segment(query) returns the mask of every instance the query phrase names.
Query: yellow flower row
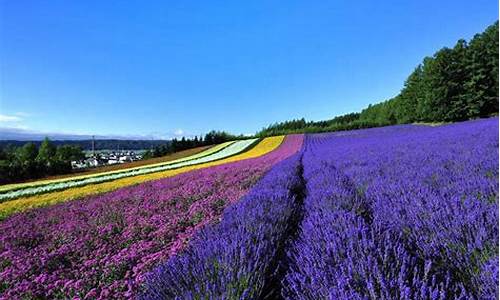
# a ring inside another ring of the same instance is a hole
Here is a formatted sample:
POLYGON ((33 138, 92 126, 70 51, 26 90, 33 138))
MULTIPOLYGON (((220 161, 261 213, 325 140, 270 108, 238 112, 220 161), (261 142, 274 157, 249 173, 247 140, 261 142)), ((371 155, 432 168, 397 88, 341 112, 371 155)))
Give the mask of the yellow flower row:
POLYGON ((33 208, 45 206, 93 195, 111 191, 124 187, 139 184, 148 181, 169 177, 189 171, 223 164, 240 160, 252 158, 260 156, 270 152, 277 148, 284 140, 284 136, 273 137, 265 138, 254 147, 243 153, 223 159, 215 161, 154 173, 124 178, 113 181, 79 187, 71 188, 61 191, 26 197, 0 203, 0 220, 14 213, 33 208))
POLYGON ((148 168, 176 163, 191 160, 209 155, 219 151, 235 142, 231 141, 216 145, 206 150, 196 154, 189 156, 166 162, 152 164, 136 167, 111 171, 97 173, 57 179, 47 180, 41 180, 33 182, 13 184, 3 185, 5 186, 0 186, 0 192, 19 189, 22 188, 33 187, 50 184, 64 182, 79 180, 83 180, 83 179, 119 173, 127 172, 139 169, 148 168))

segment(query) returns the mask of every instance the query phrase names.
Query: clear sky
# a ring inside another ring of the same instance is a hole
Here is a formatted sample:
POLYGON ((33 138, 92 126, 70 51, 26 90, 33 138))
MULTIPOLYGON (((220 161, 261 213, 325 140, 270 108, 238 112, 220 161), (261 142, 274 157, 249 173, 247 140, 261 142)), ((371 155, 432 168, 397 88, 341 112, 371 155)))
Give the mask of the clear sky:
POLYGON ((371 103, 379 102, 397 94, 406 77, 423 58, 444 46, 451 46, 460 38, 469 39, 498 19, 498 4, 497 0, 325 1, 98 1, 39 0, 35 1, 0 1, 0 127, 34 131, 85 134, 169 137, 176 134, 199 134, 215 128, 236 133, 253 133, 272 122, 304 117, 309 120, 328 119, 340 114, 357 111, 371 103))

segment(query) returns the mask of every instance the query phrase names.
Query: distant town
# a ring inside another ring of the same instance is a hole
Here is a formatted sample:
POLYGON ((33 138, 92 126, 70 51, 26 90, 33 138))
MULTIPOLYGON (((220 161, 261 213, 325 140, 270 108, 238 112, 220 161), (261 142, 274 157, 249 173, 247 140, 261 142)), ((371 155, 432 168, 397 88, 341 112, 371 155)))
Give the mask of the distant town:
POLYGON ((101 166, 108 165, 120 164, 124 163, 131 162, 143 159, 143 155, 146 150, 97 150, 95 151, 85 151, 85 158, 81 160, 75 160, 71 161, 71 165, 73 169, 81 169, 101 166))
POLYGON ((178 139, 174 138, 170 140, 98 140, 93 135, 91 140, 57 140, 53 141, 47 137, 42 140, 27 141, 23 140, 2 140, 0 135, 0 184, 5 184, 21 182, 29 180, 77 172, 96 167, 123 164, 136 161, 161 157, 177 152, 190 149, 207 147, 229 141, 248 138, 242 135, 236 136, 223 131, 216 131, 212 130, 203 136, 185 137, 178 139))

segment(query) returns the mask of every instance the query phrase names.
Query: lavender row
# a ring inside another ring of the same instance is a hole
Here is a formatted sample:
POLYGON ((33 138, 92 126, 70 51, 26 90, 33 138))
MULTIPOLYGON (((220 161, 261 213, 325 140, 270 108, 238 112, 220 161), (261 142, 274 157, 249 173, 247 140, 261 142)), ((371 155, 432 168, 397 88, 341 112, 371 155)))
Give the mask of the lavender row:
POLYGON ((429 278, 428 270, 430 266, 428 262, 421 268, 418 263, 404 247, 401 235, 384 232, 381 228, 369 226, 372 214, 366 199, 358 194, 349 179, 337 170, 328 166, 325 162, 304 159, 305 171, 304 175, 307 180, 307 197, 305 201, 305 216, 301 225, 302 233, 289 254, 291 266, 283 284, 283 297, 290 299, 419 299, 432 299, 443 291, 443 287, 433 278, 429 278))
POLYGON ((289 299, 487 299, 497 299, 498 293, 498 118, 432 128, 417 126, 400 126, 376 130, 339 134, 308 136, 304 158, 304 178, 307 184, 307 196, 305 200, 305 215, 302 223, 300 236, 289 253, 291 265, 283 284, 283 295, 289 299))
POLYGON ((174 257, 150 274, 142 299, 256 299, 270 292, 269 280, 274 274, 277 262, 278 251, 283 248, 291 222, 297 212, 300 201, 298 191, 302 191, 300 152, 275 166, 241 201, 225 210, 221 223, 208 227, 201 231, 184 252, 174 257))

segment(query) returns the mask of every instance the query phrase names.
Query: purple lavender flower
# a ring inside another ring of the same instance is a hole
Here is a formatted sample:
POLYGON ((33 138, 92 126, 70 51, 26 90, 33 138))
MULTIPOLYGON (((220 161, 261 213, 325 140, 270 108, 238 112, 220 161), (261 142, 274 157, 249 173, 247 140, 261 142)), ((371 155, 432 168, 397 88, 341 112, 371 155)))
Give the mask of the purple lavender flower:
POLYGON ((413 126, 408 125, 330 134, 313 135, 307 137, 303 162, 307 193, 304 205, 305 213, 299 238, 289 250, 290 267, 283 283, 283 296, 290 299, 494 299, 498 297, 498 129, 498 118, 435 127, 413 126))

